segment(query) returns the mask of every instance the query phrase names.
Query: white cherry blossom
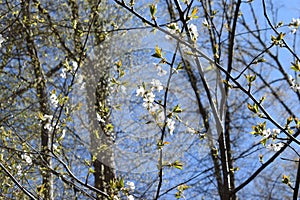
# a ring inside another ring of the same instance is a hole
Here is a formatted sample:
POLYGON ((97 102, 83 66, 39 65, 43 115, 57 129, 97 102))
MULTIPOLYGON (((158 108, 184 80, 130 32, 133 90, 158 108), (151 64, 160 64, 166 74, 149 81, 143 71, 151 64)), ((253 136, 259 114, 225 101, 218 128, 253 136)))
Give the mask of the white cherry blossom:
POLYGON ((152 88, 150 89, 154 90, 154 89, 158 91, 159 93, 162 89, 163 91, 163 87, 162 84, 159 80, 155 79, 152 79, 151 84, 152 84, 152 88))
POLYGON ((134 182, 128 181, 127 180, 126 185, 130 190, 134 191, 135 190, 135 186, 134 182))
POLYGON ((166 120, 167 125, 169 129, 169 132, 172 136, 175 129, 175 121, 169 118, 166 120))
POLYGON ((268 149, 276 152, 280 150, 284 145, 284 143, 280 142, 279 143, 273 144, 273 143, 268 145, 267 148, 268 149))

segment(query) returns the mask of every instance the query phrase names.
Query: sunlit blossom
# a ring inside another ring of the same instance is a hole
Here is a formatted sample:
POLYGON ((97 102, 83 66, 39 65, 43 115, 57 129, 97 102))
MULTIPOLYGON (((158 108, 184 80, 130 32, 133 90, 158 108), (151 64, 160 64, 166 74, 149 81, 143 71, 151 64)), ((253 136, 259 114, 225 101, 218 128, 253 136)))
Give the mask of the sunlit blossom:
POLYGON ((162 84, 159 80, 155 79, 152 79, 151 83, 152 85, 152 89, 154 89, 158 91, 159 93, 162 89, 163 91, 163 87, 162 84))
POLYGON ((55 93, 52 93, 50 96, 50 103, 53 105, 51 106, 57 107, 57 106, 59 102, 55 93))
POLYGON ((280 142, 279 143, 273 144, 273 143, 268 145, 267 148, 268 149, 273 151, 277 151, 276 152, 280 150, 284 145, 284 143, 280 142))
POLYGON ((269 138, 270 134, 271 136, 271 131, 269 127, 267 130, 263 130, 262 133, 263 137, 265 138, 269 138))
POLYGON ((147 92, 144 96, 143 100, 146 102, 148 102, 153 103, 155 99, 155 94, 154 94, 151 92, 147 92))
POLYGON ((145 88, 143 86, 139 86, 137 90, 136 91, 136 96, 140 96, 143 97, 145 93, 145 88))
POLYGON ((194 24, 190 24, 188 27, 189 30, 191 35, 192 40, 196 41, 199 35, 198 30, 197 32, 197 28, 194 24))
POLYGON ((62 69, 62 73, 61 71, 60 75, 62 78, 66 78, 67 76, 67 69, 63 67, 62 69))
POLYGON ((101 116, 97 113, 96 112, 97 120, 98 122, 105 123, 105 120, 101 118, 101 116))
POLYGON ((17 171, 17 175, 20 176, 22 175, 22 169, 21 165, 17 165, 16 167, 17 171))
POLYGON ((291 86, 290 86, 296 93, 299 89, 300 91, 300 86, 292 76, 290 74, 289 79, 291 86))
POLYGON ((175 129, 175 121, 169 118, 166 120, 167 125, 169 129, 169 133, 172 135, 175 129))
POLYGON ((289 24, 289 28, 291 29, 291 33, 294 34, 295 34, 297 30, 300 25, 300 20, 298 17, 297 19, 293 18, 292 17, 292 20, 289 24))
POLYGON ((54 116, 50 115, 45 114, 44 117, 46 121, 47 119, 47 122, 44 126, 43 128, 51 132, 53 129, 51 122, 53 117, 54 116))
POLYGON ((78 63, 75 61, 71 61, 71 65, 73 66, 73 71, 75 72, 78 68, 78 63))
POLYGON ((130 190, 134 191, 135 190, 135 186, 134 182, 128 181, 127 180, 126 185, 130 190))
POLYGON ((22 154, 21 157, 24 161, 25 160, 26 163, 30 165, 32 164, 32 160, 31 157, 26 154, 22 154))

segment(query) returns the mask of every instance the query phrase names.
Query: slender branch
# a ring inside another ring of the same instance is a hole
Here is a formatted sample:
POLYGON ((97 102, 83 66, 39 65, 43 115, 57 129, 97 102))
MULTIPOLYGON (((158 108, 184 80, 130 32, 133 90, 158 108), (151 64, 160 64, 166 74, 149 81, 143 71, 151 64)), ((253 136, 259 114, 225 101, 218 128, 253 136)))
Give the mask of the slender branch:
POLYGON ((298 167, 296 181, 294 189, 293 198, 293 200, 297 200, 298 198, 299 187, 300 179, 300 159, 298 159, 298 167))
MULTIPOLYGON (((267 167, 287 148, 292 141, 291 139, 277 152, 265 163, 259 168, 245 181, 233 190, 230 192, 233 194, 237 193, 240 190, 250 183, 251 181, 255 179, 256 175, 257 176, 267 167)), ((296 137, 300 134, 300 130, 298 130, 297 133, 294 134, 294 137, 296 137)))
POLYGON ((18 182, 12 174, 8 171, 4 165, 0 162, 0 166, 1 168, 10 178, 29 198, 30 196, 30 199, 37 200, 37 198, 29 191, 18 182))

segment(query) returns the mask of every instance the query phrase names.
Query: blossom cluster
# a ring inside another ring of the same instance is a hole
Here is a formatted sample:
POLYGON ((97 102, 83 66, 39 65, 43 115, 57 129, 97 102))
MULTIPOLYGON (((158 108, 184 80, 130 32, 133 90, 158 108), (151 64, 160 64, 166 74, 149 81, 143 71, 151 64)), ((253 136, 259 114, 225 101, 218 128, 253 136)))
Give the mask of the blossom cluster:
POLYGON ((197 30, 197 26, 193 24, 190 24, 188 27, 191 37, 193 41, 196 41, 199 36, 199 34, 197 30))
POLYGON ((277 135, 280 133, 280 129, 273 129, 272 132, 270 128, 267 129, 262 131, 262 134, 263 138, 268 138, 272 135, 276 136, 277 135))
POLYGON ((30 165, 32 164, 32 160, 30 156, 26 154, 22 154, 21 157, 24 161, 25 160, 26 163, 30 165))
POLYGON ((141 85, 139 85, 136 91, 136 96, 139 96, 143 98, 143 107, 147 109, 150 113, 151 114, 156 116, 156 120, 159 122, 163 122, 165 121, 165 125, 168 127, 170 135, 171 134, 172 135, 175 129, 175 122, 173 119, 169 118, 168 118, 165 120, 165 116, 163 112, 160 110, 159 112, 160 106, 158 103, 155 103, 155 97, 154 91, 155 91, 159 92, 163 90, 163 86, 161 82, 160 81, 156 79, 152 79, 151 84, 151 86, 149 90, 146 90, 146 87, 144 83, 141 85))
MULTIPOLYGON (((134 182, 128 181, 127 180, 126 185, 129 190, 129 191, 134 192, 135 188, 135 186, 134 182)), ((127 198, 129 200, 134 200, 134 199, 133 195, 128 195, 127 198)))
MULTIPOLYGON (((263 130, 262 133, 263 139, 267 139, 271 137, 275 138, 280 132, 280 129, 275 129, 277 128, 272 129, 272 132, 270 128, 267 129, 263 130)), ((276 143, 272 143, 266 146, 267 149, 274 151, 279 151, 284 145, 284 143, 280 142, 276 143)))
POLYGON ((291 33, 294 34, 295 34, 297 30, 300 25, 300 20, 298 17, 297 19, 293 18, 292 17, 292 20, 289 24, 289 28, 291 29, 291 33))
POLYGON ((159 92, 163 89, 162 83, 158 80, 156 79, 152 79, 151 84, 152 85, 150 89, 151 90, 146 90, 145 86, 144 84, 137 87, 139 88, 136 91, 136 96, 139 96, 143 98, 143 107, 147 108, 148 110, 155 111, 152 109, 156 109, 158 107, 154 105, 155 95, 153 92, 156 90, 159 92))
POLYGON ((290 74, 289 79, 291 86, 290 86, 296 93, 299 89, 300 91, 300 86, 292 76, 290 74))
POLYGON ((53 131, 53 127, 51 122, 52 122, 53 117, 54 116, 45 114, 44 117, 44 121, 48 121, 47 122, 44 126, 43 128, 49 131, 49 132, 53 131))
POLYGON ((59 102, 55 93, 56 92, 52 92, 50 96, 50 102, 52 106, 56 108, 59 102))

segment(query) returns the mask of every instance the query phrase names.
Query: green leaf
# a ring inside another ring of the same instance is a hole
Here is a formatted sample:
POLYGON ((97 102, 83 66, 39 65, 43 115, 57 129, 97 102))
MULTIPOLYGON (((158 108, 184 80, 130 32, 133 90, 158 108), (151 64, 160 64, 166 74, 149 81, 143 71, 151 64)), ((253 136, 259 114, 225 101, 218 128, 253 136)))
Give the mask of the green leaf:
POLYGON ((173 110, 173 112, 178 113, 180 113, 184 110, 181 109, 179 104, 175 106, 173 110))
POLYGON ((267 143, 268 138, 262 138, 260 142, 263 146, 266 146, 266 141, 267 143))
POLYGON ((135 2, 134 0, 130 0, 129 6, 130 5, 132 8, 134 6, 135 2))
POLYGON ((248 83, 253 83, 251 82, 255 81, 256 77, 256 75, 245 75, 246 78, 248 83))
POLYGON ((258 59, 253 62, 253 64, 258 64, 259 63, 266 62, 266 59, 263 57, 262 57, 258 59))
POLYGON ((178 70, 182 70, 183 68, 182 62, 180 62, 177 67, 176 69, 178 70))
POLYGON ((259 109, 258 110, 258 105, 254 103, 254 105, 252 105, 248 103, 247 102, 247 106, 249 110, 255 113, 258 113, 259 109))
POLYGON ((233 87, 233 86, 230 82, 226 80, 222 80, 222 81, 227 87, 232 89, 233 87))
POLYGON ((95 173, 95 170, 93 168, 89 168, 89 173, 95 173))
POLYGON ((123 67, 122 66, 122 61, 120 59, 119 61, 114 64, 118 67, 117 68, 123 67))
POLYGON ((198 13, 199 9, 198 7, 194 7, 191 14, 191 18, 194 18, 195 19, 199 17, 195 15, 198 13))
POLYGON ((43 121, 47 120, 45 119, 43 114, 40 112, 38 112, 38 118, 43 121))
POLYGON ((296 60, 294 64, 292 61, 291 65, 292 63, 291 69, 297 72, 299 72, 300 70, 300 65, 298 60, 296 60))
POLYGON ((155 15, 157 11, 156 5, 155 4, 151 4, 150 6, 149 4, 150 13, 153 20, 155 19, 155 15))
POLYGON ((163 58, 161 49, 157 46, 159 45, 156 45, 155 49, 155 53, 151 55, 154 57, 159 58, 163 58))
POLYGON ((178 169, 182 170, 183 168, 183 163, 177 160, 173 163, 172 162, 172 166, 178 169))

